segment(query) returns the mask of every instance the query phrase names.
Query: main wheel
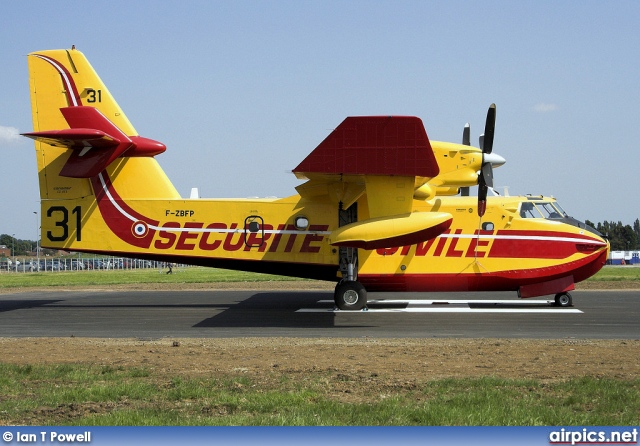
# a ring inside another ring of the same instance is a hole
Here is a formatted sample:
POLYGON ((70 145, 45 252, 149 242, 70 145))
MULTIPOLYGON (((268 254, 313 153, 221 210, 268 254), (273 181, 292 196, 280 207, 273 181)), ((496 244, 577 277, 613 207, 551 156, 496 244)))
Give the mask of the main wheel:
POLYGON ((555 299, 555 306, 562 307, 571 307, 573 306, 572 301, 572 295, 567 292, 563 293, 556 294, 555 299))
POLYGON ((362 284, 356 281, 342 281, 335 287, 334 299, 336 306, 341 310, 360 310, 364 308, 367 302, 367 294, 366 290, 362 284))

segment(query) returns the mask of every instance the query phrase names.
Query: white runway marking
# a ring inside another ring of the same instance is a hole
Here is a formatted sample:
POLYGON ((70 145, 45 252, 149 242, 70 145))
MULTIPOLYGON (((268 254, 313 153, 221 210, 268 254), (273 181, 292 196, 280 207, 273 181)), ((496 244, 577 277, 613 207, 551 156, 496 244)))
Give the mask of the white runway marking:
MULTIPOLYGON (((540 313, 582 314, 582 311, 574 308, 559 308, 551 306, 551 301, 545 300, 528 300, 524 301, 504 300, 454 300, 450 301, 442 300, 370 300, 368 304, 368 309, 348 313, 513 313, 527 314, 540 313), (549 305, 544 307, 539 305, 549 305)), ((332 300, 319 300, 318 304, 331 306, 322 308, 302 308, 296 311, 303 313, 324 312, 337 313, 345 312, 336 308, 332 300)))

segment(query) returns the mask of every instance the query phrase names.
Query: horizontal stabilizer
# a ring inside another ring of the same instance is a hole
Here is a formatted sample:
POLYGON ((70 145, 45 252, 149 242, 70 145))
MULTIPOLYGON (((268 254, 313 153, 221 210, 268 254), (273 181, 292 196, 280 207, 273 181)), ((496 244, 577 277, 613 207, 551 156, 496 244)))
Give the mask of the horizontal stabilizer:
POLYGON ((363 117, 348 117, 292 171, 303 178, 307 174, 382 175, 415 176, 432 178, 439 173, 438 165, 422 122, 419 118, 407 116, 368 116, 363 117))
POLYGON ((452 221, 452 217, 449 213, 433 212, 426 213, 417 212, 404 215, 398 215, 383 217, 352 223, 332 232, 329 239, 332 245, 358 248, 370 250, 374 249, 413 245, 436 237, 448 229, 452 221))
POLYGON ((87 106, 62 107, 60 111, 69 125, 69 129, 43 131, 27 133, 22 135, 53 146, 66 147, 73 150, 60 173, 61 176, 76 178, 88 178, 96 176, 117 158, 126 152, 126 156, 154 156, 165 151, 166 147, 162 143, 149 139, 137 136, 128 136, 124 133, 96 108, 87 106))
POLYGON ((102 149, 111 148, 119 144, 109 135, 99 130, 78 128, 76 129, 70 129, 49 131, 25 133, 22 135, 44 143, 58 147, 65 147, 76 150, 85 150, 91 148, 95 148, 102 149))

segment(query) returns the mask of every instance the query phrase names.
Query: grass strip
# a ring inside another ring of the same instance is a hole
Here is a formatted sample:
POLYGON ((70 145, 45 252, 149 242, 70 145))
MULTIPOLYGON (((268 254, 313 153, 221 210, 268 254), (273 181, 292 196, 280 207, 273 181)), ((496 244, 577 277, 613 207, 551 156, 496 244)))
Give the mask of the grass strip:
POLYGON ((0 288, 37 287, 84 286, 116 285, 121 284, 173 284, 237 282, 288 281, 300 280, 299 279, 282 276, 200 267, 190 267, 186 268, 174 268, 173 274, 166 274, 166 270, 150 269, 126 270, 104 270, 24 273, 0 273, 0 288))
POLYGON ((598 273, 587 281, 640 281, 640 267, 634 266, 604 266, 598 273))
POLYGON ((0 424, 9 425, 311 425, 526 425, 635 425, 640 408, 640 379, 626 380, 592 377, 569 378, 563 381, 549 382, 488 377, 436 380, 404 386, 381 382, 367 382, 358 377, 335 376, 322 372, 297 378, 275 374, 256 378, 241 373, 193 377, 172 376, 142 368, 102 366, 78 364, 42 365, 17 365, 0 363, 0 424))

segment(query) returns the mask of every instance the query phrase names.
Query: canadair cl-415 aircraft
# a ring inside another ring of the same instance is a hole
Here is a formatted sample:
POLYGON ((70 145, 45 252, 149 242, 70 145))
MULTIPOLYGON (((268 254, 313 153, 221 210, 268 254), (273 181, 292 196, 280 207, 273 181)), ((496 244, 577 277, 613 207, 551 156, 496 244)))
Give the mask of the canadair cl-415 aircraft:
POLYGON ((376 116, 348 117, 292 171, 303 182, 296 188, 297 194, 281 199, 182 199, 155 159, 166 149, 162 143, 140 136, 82 53, 74 49, 33 52, 28 57, 34 131, 23 135, 35 140, 40 187, 43 247, 316 279, 336 282, 334 301, 340 310, 364 309, 369 291, 515 291, 522 298, 555 294, 555 305, 570 306, 574 284, 593 275, 605 264, 609 246, 597 231, 568 216, 553 198, 540 196, 486 197, 493 184, 493 169, 506 161, 492 151, 496 105, 490 106, 481 148, 470 146, 468 126, 464 129, 462 144, 430 141, 420 118, 408 116, 376 116), (463 196, 468 187, 478 185, 478 197, 463 196))

